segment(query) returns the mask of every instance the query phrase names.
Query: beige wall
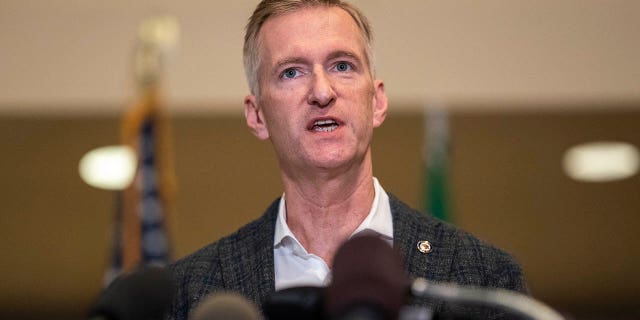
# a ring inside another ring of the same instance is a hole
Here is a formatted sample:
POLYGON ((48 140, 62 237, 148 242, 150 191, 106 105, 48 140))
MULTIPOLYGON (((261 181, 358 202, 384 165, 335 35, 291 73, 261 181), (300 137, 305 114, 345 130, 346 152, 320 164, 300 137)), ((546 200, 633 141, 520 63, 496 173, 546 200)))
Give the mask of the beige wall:
MULTIPOLYGON (((565 311, 580 315, 592 311, 605 313, 610 310, 628 314, 636 309, 640 280, 633 275, 640 267, 640 242, 636 231, 640 229, 640 197, 640 176, 618 182, 587 184, 569 180, 561 171, 560 161, 563 150, 575 143, 595 139, 621 139, 640 146, 640 113, 633 112, 569 113, 454 113, 451 118, 452 154, 451 190, 456 223, 483 238, 513 253, 522 264, 534 296, 565 311)), ((107 262, 114 207, 114 194, 89 187, 77 175, 77 162, 86 151, 96 147, 118 142, 118 120, 111 117, 1 117, 0 122, 0 149, 4 151, 0 161, 0 193, 3 197, 0 250, 4 254, 0 268, 0 317, 80 319, 98 292, 107 262)), ((218 238, 257 216, 281 191, 276 162, 268 143, 260 142, 249 134, 240 117, 182 117, 173 120, 179 192, 170 224, 176 257, 182 256, 218 238)), ((421 114, 392 114, 376 134, 374 144, 374 172, 388 190, 414 206, 420 206, 422 167, 423 119, 421 114)))
MULTIPOLYGON (((398 107, 419 108, 427 104, 476 108, 480 101, 486 107, 495 107, 506 101, 519 107, 557 105, 556 101, 576 103, 559 106, 579 108, 597 102, 633 102, 640 99, 640 43, 638 39, 640 2, 633 0, 468 0, 446 1, 424 0, 353 0, 368 14, 374 25, 379 76, 385 80, 392 101, 402 102, 398 107)), ((133 95, 129 66, 137 24, 152 13, 165 12, 175 15, 181 23, 182 37, 167 69, 167 92, 176 112, 219 112, 206 108, 213 102, 224 111, 237 113, 246 90, 240 56, 243 27, 256 1, 168 0, 153 1, 3 0, 0 6, 0 112, 116 113, 133 95)))

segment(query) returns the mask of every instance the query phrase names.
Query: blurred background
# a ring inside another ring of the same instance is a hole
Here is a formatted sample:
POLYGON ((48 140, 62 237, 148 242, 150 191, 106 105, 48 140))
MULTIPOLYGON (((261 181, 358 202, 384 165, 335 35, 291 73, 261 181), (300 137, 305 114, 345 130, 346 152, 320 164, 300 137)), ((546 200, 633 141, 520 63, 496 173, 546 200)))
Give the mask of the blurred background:
MULTIPOLYGON (((374 23, 377 76, 385 81, 391 105, 386 123, 374 133, 374 173, 387 190, 417 208, 426 209, 428 177, 445 191, 442 197, 447 220, 512 253, 520 261, 534 296, 574 319, 635 319, 639 318, 640 271, 640 178, 636 172, 599 182, 576 180, 566 171, 573 146, 602 141, 623 143, 637 169, 637 149, 640 145, 640 2, 631 0, 483 0, 438 1, 420 0, 353 0, 374 23), (425 158, 433 159, 434 150, 447 150, 441 166, 425 165, 425 158)), ((243 28, 257 1, 162 1, 0 0, 0 191, 3 203, 0 216, 0 318, 10 319, 82 319, 102 288, 104 275, 112 263, 110 254, 118 205, 118 192, 95 188, 83 182, 77 170, 80 159, 91 149, 122 143, 123 115, 144 96, 132 72, 139 23, 154 14, 170 14, 179 24, 179 40, 169 52, 159 93, 171 131, 171 159, 176 185, 165 220, 174 259, 180 258, 259 216, 270 202, 281 194, 277 164, 268 142, 257 141, 244 126, 242 101, 247 92, 241 56, 243 28)), ((621 155, 600 162, 616 164, 621 155)))

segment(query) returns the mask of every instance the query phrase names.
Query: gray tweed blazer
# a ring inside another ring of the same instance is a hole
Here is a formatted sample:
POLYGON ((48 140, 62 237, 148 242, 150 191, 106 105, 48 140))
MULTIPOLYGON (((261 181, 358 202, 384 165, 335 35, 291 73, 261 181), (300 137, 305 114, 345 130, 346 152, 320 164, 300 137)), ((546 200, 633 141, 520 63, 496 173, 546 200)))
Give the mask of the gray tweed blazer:
MULTIPOLYGON (((407 273, 413 277, 423 277, 430 280, 455 283, 463 285, 502 288, 527 293, 527 288, 520 268, 508 254, 453 226, 410 208, 394 196, 389 194, 391 208, 393 219, 394 247, 404 255, 407 273), (432 245, 432 251, 426 255, 417 249, 417 241, 428 240, 432 245)), ((260 305, 275 288, 273 242, 279 199, 272 203, 261 217, 239 229, 238 231, 215 242, 178 261, 170 266, 176 280, 178 288, 176 298, 169 313, 169 319, 184 320, 188 319, 188 315, 203 297, 215 291, 235 291, 260 305)), ((418 303, 428 305, 437 312, 465 314, 465 318, 493 319, 503 316, 492 310, 469 309, 450 305, 437 301, 414 301, 418 303)))

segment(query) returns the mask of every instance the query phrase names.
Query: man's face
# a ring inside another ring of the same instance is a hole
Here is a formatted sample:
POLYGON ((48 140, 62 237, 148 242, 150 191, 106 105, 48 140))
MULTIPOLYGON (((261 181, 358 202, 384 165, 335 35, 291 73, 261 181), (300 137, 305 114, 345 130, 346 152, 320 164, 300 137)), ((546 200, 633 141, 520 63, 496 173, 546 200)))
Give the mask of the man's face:
POLYGON ((345 10, 333 7, 317 7, 303 9, 267 20, 262 27, 259 36, 261 64, 259 70, 260 93, 258 97, 251 95, 245 99, 245 113, 248 125, 257 137, 264 139, 270 138, 279 158, 282 169, 293 173, 312 168, 330 168, 348 167, 369 156, 369 148, 374 128, 383 123, 386 113, 387 101, 382 82, 373 80, 367 61, 364 41, 355 22, 345 10))

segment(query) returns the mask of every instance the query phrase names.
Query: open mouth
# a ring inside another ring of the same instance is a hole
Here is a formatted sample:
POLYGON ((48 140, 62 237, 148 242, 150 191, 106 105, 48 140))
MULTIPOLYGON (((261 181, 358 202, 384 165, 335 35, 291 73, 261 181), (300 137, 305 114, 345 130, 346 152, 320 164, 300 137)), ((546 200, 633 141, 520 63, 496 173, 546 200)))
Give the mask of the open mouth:
POLYGON ((331 132, 335 130, 339 127, 339 123, 336 120, 332 119, 322 119, 318 120, 315 120, 311 125, 309 128, 311 131, 318 132, 331 132))

